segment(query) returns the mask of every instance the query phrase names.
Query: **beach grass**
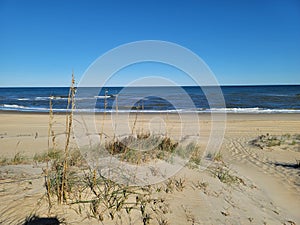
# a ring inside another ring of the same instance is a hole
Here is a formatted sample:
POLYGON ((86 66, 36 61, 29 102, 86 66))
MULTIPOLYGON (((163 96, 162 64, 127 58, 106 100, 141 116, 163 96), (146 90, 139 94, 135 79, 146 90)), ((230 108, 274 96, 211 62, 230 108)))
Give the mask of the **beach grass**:
POLYGON ((250 141, 250 144, 254 146, 258 147, 262 149, 269 149, 273 147, 280 147, 280 149, 285 150, 283 149, 288 149, 300 152, 300 135, 298 134, 290 134, 288 133, 280 135, 271 135, 267 133, 257 137, 256 139, 250 141))
POLYGON ((8 158, 10 157, 1 157, 0 160, 0 166, 7 165, 14 165, 23 164, 27 164, 31 162, 30 158, 27 157, 24 153, 20 152, 16 152, 13 156, 14 157, 8 158))
MULTIPOLYGON (((160 184, 142 187, 136 186, 129 186, 116 183, 99 174, 96 170, 92 170, 88 168, 83 157, 78 149, 71 149, 69 144, 72 136, 73 116, 73 112, 75 108, 75 97, 74 78, 72 75, 72 80, 68 102, 68 112, 66 116, 66 133, 65 148, 58 150, 56 140, 56 133, 54 129, 54 117, 51 99, 50 104, 48 139, 48 151, 44 153, 34 155, 33 160, 40 163, 46 162, 47 167, 44 171, 46 192, 50 210, 54 204, 64 204, 76 207, 76 212, 80 214, 85 213, 90 217, 102 221, 107 219, 121 221, 125 218, 129 218, 138 214, 142 224, 150 224, 151 221, 155 221, 159 224, 168 224, 168 221, 164 215, 169 213, 168 206, 165 195, 177 191, 182 192, 186 186, 184 178, 170 178, 160 184)), ((107 140, 103 146, 95 146, 94 152, 101 151, 102 147, 113 156, 117 156, 122 160, 134 164, 139 164, 154 160, 168 160, 174 155, 184 158, 191 156, 190 160, 190 164, 200 165, 200 148, 196 144, 191 143, 184 147, 166 135, 157 135, 141 130, 136 129, 139 114, 137 111, 131 130, 132 133, 121 139, 115 137, 111 140, 107 140), (152 151, 138 151, 141 149, 150 149, 152 151)), ((100 139, 104 131, 102 122, 101 128, 100 139)))

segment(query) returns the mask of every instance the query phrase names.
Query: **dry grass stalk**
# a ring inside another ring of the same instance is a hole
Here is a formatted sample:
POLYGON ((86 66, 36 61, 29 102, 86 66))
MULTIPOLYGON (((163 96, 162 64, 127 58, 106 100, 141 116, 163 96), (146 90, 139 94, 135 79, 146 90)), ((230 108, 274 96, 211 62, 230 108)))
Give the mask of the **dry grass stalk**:
POLYGON ((68 97, 68 101, 67 110, 69 110, 70 108, 70 112, 66 114, 66 140, 64 152, 63 168, 62 175, 62 179, 60 191, 58 200, 61 204, 62 200, 66 201, 67 199, 67 191, 66 193, 67 187, 67 180, 68 166, 69 150, 69 146, 72 128, 73 117, 73 113, 75 106, 75 83, 74 74, 72 74, 72 81, 68 97), (70 107, 71 104, 71 108, 70 107))
POLYGON ((51 198, 50 193, 51 195, 50 187, 49 168, 49 159, 50 143, 50 139, 52 139, 52 149, 56 150, 55 149, 55 136, 53 128, 53 108, 52 97, 50 97, 49 106, 49 114, 48 133, 48 146, 46 163, 45 180, 46 187, 47 191, 47 195, 49 206, 49 211, 52 206, 50 197, 51 198))
POLYGON ((102 123, 101 127, 100 140, 102 143, 102 139, 104 130, 104 124, 106 117, 107 100, 107 95, 108 91, 106 90, 105 89, 104 102, 104 110, 102 123))
MULTIPOLYGON (((115 102, 116 102, 115 106, 116 114, 116 120, 117 122, 118 120, 118 95, 116 95, 115 102)), ((114 134, 113 140, 116 141, 116 133, 115 131, 114 134)), ((117 129, 117 124, 115 121, 115 125, 114 123, 115 127, 114 128, 116 132, 117 129)))
POLYGON ((141 119, 142 123, 141 128, 142 126, 141 131, 143 133, 144 133, 143 128, 144 130, 144 101, 142 101, 142 106, 141 119))
POLYGON ((50 96, 49 105, 49 115, 48 132, 48 149, 55 149, 56 147, 56 140, 55 142, 56 137, 55 133, 53 129, 54 120, 53 109, 53 104, 52 102, 53 96, 50 96), (51 147, 50 143, 51 141, 52 145, 51 147))
POLYGON ((166 128, 164 129, 166 129, 165 133, 166 131, 166 136, 168 136, 168 131, 169 133, 168 129, 169 121, 169 116, 168 111, 167 109, 166 116, 166 128))
POLYGON ((131 136, 132 134, 133 136, 135 128, 137 123, 138 117, 138 110, 140 106, 138 105, 136 108, 136 110, 134 122, 132 128, 131 136))

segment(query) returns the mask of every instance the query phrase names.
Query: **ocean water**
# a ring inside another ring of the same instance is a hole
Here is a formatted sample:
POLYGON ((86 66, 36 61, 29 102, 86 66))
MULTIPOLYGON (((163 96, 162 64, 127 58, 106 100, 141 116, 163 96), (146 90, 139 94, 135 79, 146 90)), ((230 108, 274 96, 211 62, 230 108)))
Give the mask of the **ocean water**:
MULTIPOLYGON (((93 88, 78 89, 77 91, 75 104, 78 111, 91 112, 115 111, 117 106, 119 112, 131 110, 143 110, 145 113, 150 112, 197 112, 202 113, 219 112, 242 113, 300 113, 300 85, 276 85, 272 86, 222 86, 221 88, 225 101, 225 105, 220 101, 214 97, 215 93, 214 87, 209 87, 205 91, 198 87, 132 87, 128 88, 116 87, 107 87, 100 90, 93 88)), ((0 111, 18 111, 41 112, 48 112, 50 98, 52 98, 54 112, 62 112, 66 111, 69 88, 65 87, 51 87, 27 88, 0 88, 0 111)))

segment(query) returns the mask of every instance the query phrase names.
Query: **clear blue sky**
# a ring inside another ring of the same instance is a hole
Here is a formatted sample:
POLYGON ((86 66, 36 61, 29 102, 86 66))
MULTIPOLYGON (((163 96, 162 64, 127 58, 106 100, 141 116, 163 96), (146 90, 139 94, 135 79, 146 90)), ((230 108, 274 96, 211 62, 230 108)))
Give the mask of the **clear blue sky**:
MULTIPOLYGON (((300 84, 300 0, 272 0, 268 1, 260 0, 223 0, 145 1, 116 1, 40 0, 0 0, 0 86, 67 86, 70 82, 70 76, 73 68, 78 80, 87 68, 94 60, 107 51, 120 45, 129 42, 141 40, 161 40, 173 42, 188 48, 200 56, 210 67, 221 84, 300 84)), ((121 86, 122 80, 117 80, 121 86)))

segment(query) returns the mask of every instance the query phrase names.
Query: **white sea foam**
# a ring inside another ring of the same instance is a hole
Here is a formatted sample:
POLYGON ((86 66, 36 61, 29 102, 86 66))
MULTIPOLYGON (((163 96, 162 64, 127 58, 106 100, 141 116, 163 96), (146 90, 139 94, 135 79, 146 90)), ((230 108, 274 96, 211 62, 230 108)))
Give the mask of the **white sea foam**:
MULTIPOLYGON (((143 113, 199 113, 238 113, 236 114, 243 113, 251 113, 255 114, 262 113, 266 114, 279 113, 300 113, 300 110, 296 109, 264 109, 256 107, 254 108, 216 108, 206 109, 202 108, 194 109, 183 109, 161 110, 143 110, 143 113)), ((0 106, 0 111, 10 110, 15 111, 21 111, 42 112, 48 112, 49 108, 34 107, 30 107, 14 104, 4 104, 0 106)), ((104 109, 90 108, 85 108, 81 109, 75 109, 74 111, 78 113, 83 112, 88 112, 86 113, 94 112, 99 113, 104 112, 104 109)), ((120 113, 137 112, 141 112, 141 110, 123 109, 119 109, 118 112, 120 113)), ((63 108, 56 109, 54 107, 53 112, 64 112, 71 111, 63 108)), ((114 109, 106 109, 105 111, 108 113, 114 113, 117 111, 114 109)))
POLYGON ((105 96, 94 96, 94 98, 99 99, 103 99, 112 97, 109 95, 105 96))
POLYGON ((207 109, 206 111, 212 112, 212 113, 216 112, 229 113, 300 113, 300 110, 294 109, 264 109, 256 107, 254 108, 217 108, 207 109))
POLYGON ((14 104, 3 104, 3 107, 6 108, 24 108, 26 107, 14 104))
POLYGON ((13 104, 2 104, 4 105, 0 105, 0 112, 1 110, 6 111, 23 111, 40 112, 46 112, 50 110, 46 108, 30 107, 29 107, 13 104))

